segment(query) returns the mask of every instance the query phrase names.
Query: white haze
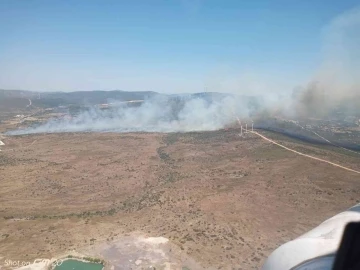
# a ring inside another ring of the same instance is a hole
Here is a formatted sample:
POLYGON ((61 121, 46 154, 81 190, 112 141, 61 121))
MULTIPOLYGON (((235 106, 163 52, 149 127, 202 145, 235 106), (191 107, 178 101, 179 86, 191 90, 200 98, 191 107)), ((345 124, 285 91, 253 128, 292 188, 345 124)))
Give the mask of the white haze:
POLYGON ((209 101, 202 98, 193 98, 183 101, 181 108, 176 109, 178 105, 173 102, 167 97, 157 96, 157 97, 144 101, 140 107, 131 107, 119 103, 108 110, 103 110, 93 107, 83 112, 71 119, 53 119, 37 127, 9 132, 8 134, 14 135, 40 133, 75 132, 87 132, 91 131, 106 132, 132 132, 136 131, 153 132, 182 132, 193 131, 216 130, 234 122, 234 115, 248 116, 249 112, 249 108, 244 104, 240 98, 229 96, 214 99, 209 101))
MULTIPOLYGON (((213 130, 219 129, 234 122, 235 115, 241 118, 248 118, 254 109, 248 100, 237 96, 223 96, 215 95, 210 101, 199 98, 191 98, 182 102, 180 107, 162 96, 146 100, 139 108, 130 107, 119 104, 110 110, 101 110, 94 107, 81 113, 72 119, 51 120, 37 127, 10 132, 10 134, 21 134, 59 132, 104 131, 126 132, 133 131, 160 132, 179 132, 213 130)), ((304 87, 297 87, 293 94, 280 96, 268 92, 262 96, 260 107, 256 109, 260 115, 279 114, 290 117, 306 117, 312 115, 323 116, 336 106, 347 101, 360 101, 360 9, 358 8, 341 15, 334 19, 325 29, 324 42, 324 58, 318 70, 314 75, 312 81, 304 87)), ((240 89, 239 93, 251 96, 257 89, 259 85, 268 85, 262 81, 254 83, 254 88, 240 89)), ((355 110, 360 108, 360 104, 353 106, 355 110)), ((283 91, 289 93, 288 88, 283 91)), ((213 91, 217 90, 209 87, 213 91)))
POLYGON ((325 116, 331 109, 343 104, 345 107, 352 103, 355 110, 360 109, 360 14, 360 8, 355 8, 336 17, 324 30, 323 60, 318 70, 314 75, 312 81, 299 91, 294 98, 294 107, 298 115, 306 116, 311 115, 325 116))

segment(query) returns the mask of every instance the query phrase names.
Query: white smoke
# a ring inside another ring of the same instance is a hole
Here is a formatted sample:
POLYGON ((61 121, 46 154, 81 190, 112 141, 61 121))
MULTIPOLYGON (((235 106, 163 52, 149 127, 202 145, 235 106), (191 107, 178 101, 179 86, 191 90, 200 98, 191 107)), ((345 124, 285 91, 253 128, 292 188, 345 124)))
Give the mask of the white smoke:
POLYGON ((201 98, 173 99, 166 97, 158 97, 147 100, 138 107, 131 107, 119 103, 108 110, 104 110, 94 107, 82 112, 71 119, 64 118, 60 119, 53 119, 39 126, 9 132, 8 135, 16 135, 38 133, 80 132, 168 132, 179 132, 216 130, 221 128, 234 122, 235 118, 235 114, 239 116, 248 116, 250 110, 247 104, 239 97, 225 96, 209 99, 201 98))
POLYGON ((360 8, 355 8, 338 16, 331 21, 324 30, 323 59, 318 71, 314 74, 313 79, 309 84, 294 95, 297 114, 307 116, 312 115, 325 116, 333 109, 341 105, 352 113, 359 111, 360 93, 360 8))
MULTIPOLYGON (((357 112, 360 116, 360 9, 356 8, 338 16, 327 25, 324 32, 323 57, 320 67, 306 86, 295 89, 292 95, 288 94, 280 95, 276 93, 275 89, 284 89, 282 85, 276 86, 272 85, 273 79, 263 79, 247 75, 238 77, 234 80, 221 80, 218 84, 210 81, 210 90, 245 94, 249 95, 262 94, 261 102, 255 105, 239 96, 214 96, 210 99, 193 97, 182 100, 160 96, 147 100, 139 107, 128 107, 120 103, 108 110, 104 110, 94 107, 83 112, 72 119, 57 119, 51 120, 39 126, 10 132, 9 134, 49 133, 60 132, 78 132, 95 131, 134 132, 138 131, 151 132, 180 132, 214 130, 222 128, 234 122, 235 115, 241 118, 249 117, 255 110, 262 117, 281 114, 289 118, 316 116, 322 117, 327 115, 335 108, 343 105, 342 110, 346 110, 350 113, 357 112)), ((217 76, 211 76, 213 80, 217 76)))

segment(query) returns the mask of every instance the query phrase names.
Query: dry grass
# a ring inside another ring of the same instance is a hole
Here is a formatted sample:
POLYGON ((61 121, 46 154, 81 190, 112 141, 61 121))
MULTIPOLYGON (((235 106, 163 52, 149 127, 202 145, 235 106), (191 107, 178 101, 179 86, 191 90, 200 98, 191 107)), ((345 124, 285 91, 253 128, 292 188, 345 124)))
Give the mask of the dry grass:
MULTIPOLYGON (((244 138, 239 137, 236 130, 177 134, 110 134, 78 133, 18 136, 4 138, 6 145, 0 153, 0 252, 5 258, 25 261, 39 257, 50 258, 70 251, 93 246, 106 241, 113 241, 128 232, 138 231, 150 236, 164 236, 205 267, 212 266, 227 268, 257 269, 272 250, 281 244, 307 231, 325 219, 355 204, 360 192, 359 176, 285 151, 249 134, 244 138)), ((273 134, 266 134, 286 145, 360 170, 359 158, 330 148, 321 148, 301 143, 273 134)))

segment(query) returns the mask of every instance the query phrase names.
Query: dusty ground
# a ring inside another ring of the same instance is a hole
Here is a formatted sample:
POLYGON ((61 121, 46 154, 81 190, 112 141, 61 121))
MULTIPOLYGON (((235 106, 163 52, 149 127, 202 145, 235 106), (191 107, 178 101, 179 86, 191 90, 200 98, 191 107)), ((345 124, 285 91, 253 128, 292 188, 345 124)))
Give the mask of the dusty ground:
MULTIPOLYGON (((91 250, 96 251, 102 246, 111 246, 131 232, 145 236, 165 237, 186 256, 190 257, 204 268, 241 269, 258 269, 271 251, 281 244, 302 234, 331 216, 359 202, 360 196, 360 175, 290 153, 249 133, 245 138, 240 138, 237 130, 178 134, 101 134, 89 133, 33 135, 5 137, 0 156, 0 254, 3 259, 30 261, 36 258, 50 258, 73 251, 91 250)), ((359 156, 334 148, 309 145, 272 133, 261 132, 271 138, 297 150, 360 170, 359 156)), ((197 268, 186 264, 190 260, 184 260, 183 266, 197 268)))

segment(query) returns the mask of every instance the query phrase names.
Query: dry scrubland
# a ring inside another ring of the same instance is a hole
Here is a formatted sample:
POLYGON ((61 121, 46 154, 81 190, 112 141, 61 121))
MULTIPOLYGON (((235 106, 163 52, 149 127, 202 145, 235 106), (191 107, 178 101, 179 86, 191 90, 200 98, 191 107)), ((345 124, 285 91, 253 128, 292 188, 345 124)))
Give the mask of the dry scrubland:
MULTIPOLYGON (((291 153, 250 134, 243 138, 238 137, 239 130, 222 131, 176 134, 149 134, 77 133, 16 136, 3 139, 6 144, 0 154, 0 252, 4 258, 27 261, 37 258, 50 258, 70 251, 114 241, 127 233, 137 232, 150 236, 161 236, 169 238, 171 242, 206 268, 213 266, 224 269, 257 269, 277 246, 304 233, 326 219, 358 202, 360 191, 359 175, 291 153)), ((316 146, 295 141, 276 134, 262 132, 271 138, 297 150, 320 157, 360 170, 359 156, 334 148, 316 146)))

